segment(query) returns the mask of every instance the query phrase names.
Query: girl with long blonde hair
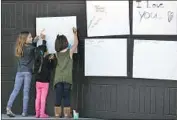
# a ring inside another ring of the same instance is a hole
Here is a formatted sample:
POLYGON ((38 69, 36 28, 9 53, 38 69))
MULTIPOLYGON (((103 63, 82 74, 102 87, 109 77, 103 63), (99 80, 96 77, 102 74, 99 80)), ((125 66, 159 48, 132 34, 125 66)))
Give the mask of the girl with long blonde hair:
POLYGON ((23 83, 24 83, 23 96, 23 109, 22 116, 27 116, 28 105, 29 97, 29 93, 31 81, 32 75, 32 71, 34 59, 34 50, 36 47, 36 43, 40 36, 43 41, 43 45, 46 45, 45 36, 42 31, 39 37, 38 35, 33 41, 33 39, 30 32, 26 31, 20 33, 17 39, 15 51, 15 55, 18 59, 18 66, 15 81, 14 87, 7 104, 6 110, 9 117, 15 117, 15 115, 11 110, 13 103, 21 88, 23 83))

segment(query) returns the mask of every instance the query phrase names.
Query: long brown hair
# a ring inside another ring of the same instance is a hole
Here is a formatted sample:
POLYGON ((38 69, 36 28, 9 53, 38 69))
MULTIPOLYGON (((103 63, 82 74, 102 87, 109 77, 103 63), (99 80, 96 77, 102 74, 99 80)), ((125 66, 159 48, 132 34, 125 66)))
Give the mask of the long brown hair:
POLYGON ((16 57, 20 57, 23 56, 23 46, 25 45, 27 38, 30 33, 27 31, 23 31, 25 32, 21 32, 18 37, 17 39, 15 51, 15 55, 16 57))

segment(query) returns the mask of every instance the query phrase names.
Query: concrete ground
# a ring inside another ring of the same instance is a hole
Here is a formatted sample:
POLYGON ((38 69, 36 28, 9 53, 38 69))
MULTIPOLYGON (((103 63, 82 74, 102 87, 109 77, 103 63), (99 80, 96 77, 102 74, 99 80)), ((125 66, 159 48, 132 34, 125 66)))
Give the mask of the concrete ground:
MULTIPOLYGON (((50 120, 55 119, 55 120, 59 118, 57 118, 52 117, 46 118, 35 118, 35 116, 22 117, 21 115, 16 115, 16 117, 11 117, 13 118, 6 116, 8 115, 2 114, 1 119, 3 120, 7 119, 5 120, 18 119, 32 120, 30 119, 35 120, 41 119, 44 120, 50 120)), ((103 119, 89 118, 79 118, 79 120, 101 120, 103 119)), ((65 118, 60 118, 58 119, 61 120, 68 120, 65 118)), ((71 120, 73 118, 69 119, 71 120)))

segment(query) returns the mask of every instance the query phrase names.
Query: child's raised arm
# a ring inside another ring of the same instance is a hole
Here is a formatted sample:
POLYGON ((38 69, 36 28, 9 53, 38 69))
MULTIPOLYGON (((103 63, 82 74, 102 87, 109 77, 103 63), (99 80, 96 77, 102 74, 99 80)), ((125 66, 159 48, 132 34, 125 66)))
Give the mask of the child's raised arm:
MULTIPOLYGON (((33 45, 33 46, 37 47, 37 43, 40 38, 43 40, 45 40, 45 34, 44 33, 45 29, 44 29, 40 32, 40 36, 38 35, 34 38, 32 43, 33 45)), ((43 44, 44 44, 44 43, 43 42, 43 44)))
POLYGON ((77 29, 73 27, 72 31, 73 29, 74 39, 74 43, 71 48, 70 51, 70 57, 72 58, 73 53, 75 52, 78 46, 78 42, 77 29))
POLYGON ((40 38, 42 39, 42 45, 38 46, 37 48, 43 52, 43 53, 47 51, 46 41, 45 38, 46 38, 44 33, 44 29, 40 34, 40 38))

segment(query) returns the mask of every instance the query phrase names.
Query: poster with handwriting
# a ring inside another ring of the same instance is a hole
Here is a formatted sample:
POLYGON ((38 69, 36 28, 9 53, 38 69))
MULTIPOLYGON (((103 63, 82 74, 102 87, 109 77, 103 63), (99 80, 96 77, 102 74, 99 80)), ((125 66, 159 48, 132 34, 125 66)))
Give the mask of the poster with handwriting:
POLYGON ((140 35, 177 35, 177 1, 158 1, 140 0, 136 0, 138 1, 133 1, 133 34, 140 35))
POLYGON ((136 78, 159 79, 162 80, 177 80, 177 41, 166 41, 148 40, 135 40, 134 43, 133 63, 133 77, 136 78))
POLYGON ((85 76, 127 76, 127 39, 121 39, 115 38, 117 39, 85 39, 85 76))
POLYGON ((88 37, 97 36, 102 36, 119 35, 123 35, 128 34, 130 33, 129 24, 129 1, 88 1, 86 2, 87 16, 87 33, 88 37))
MULTIPOLYGON (((66 17, 46 17, 36 18, 36 34, 39 35, 41 31, 41 30, 45 29, 45 31, 44 31, 46 35, 47 47, 49 53, 53 53, 57 52, 55 50, 55 42, 57 34, 62 35, 62 34, 66 36, 69 43, 71 46, 74 42, 74 35, 72 29, 74 27, 76 27, 76 16, 68 16, 66 17)), ((42 42, 40 39, 37 44, 38 45, 42 44, 42 42)))

